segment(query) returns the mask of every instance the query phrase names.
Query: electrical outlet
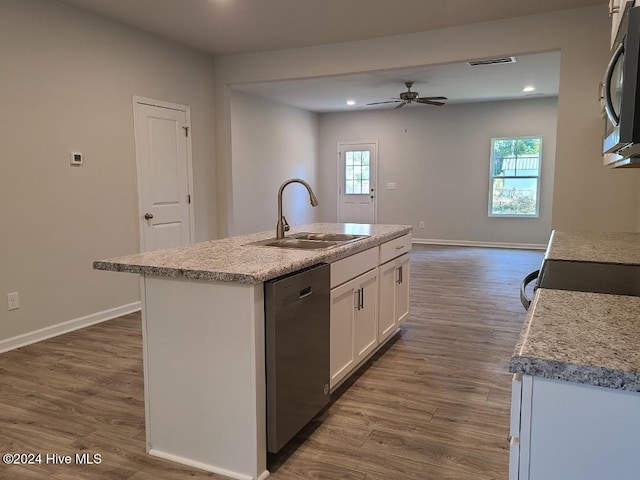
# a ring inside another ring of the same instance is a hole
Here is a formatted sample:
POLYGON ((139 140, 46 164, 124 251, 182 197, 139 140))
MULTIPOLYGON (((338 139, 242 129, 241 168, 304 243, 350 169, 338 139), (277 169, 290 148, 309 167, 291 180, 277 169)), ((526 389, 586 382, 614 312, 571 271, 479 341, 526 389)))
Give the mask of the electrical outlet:
POLYGON ((420 229, 424 229, 425 227, 425 223, 424 221, 420 221, 419 223, 419 227, 420 229))
POLYGON ((19 304, 19 297, 18 292, 7 293, 7 300, 8 310, 14 310, 19 309, 20 305, 19 304))

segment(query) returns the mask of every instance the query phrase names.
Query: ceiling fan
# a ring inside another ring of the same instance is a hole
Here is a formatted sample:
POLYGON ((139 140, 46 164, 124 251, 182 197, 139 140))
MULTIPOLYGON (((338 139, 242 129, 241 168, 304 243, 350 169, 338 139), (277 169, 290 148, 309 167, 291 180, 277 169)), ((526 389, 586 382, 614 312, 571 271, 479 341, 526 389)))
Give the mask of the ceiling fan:
POLYGON ((447 100, 447 97, 440 96, 428 97, 420 97, 418 92, 411 91, 411 88, 414 82, 405 82, 405 85, 408 91, 400 93, 399 98, 387 101, 380 102, 368 103, 366 106, 390 103, 397 103, 396 109, 400 108, 408 104, 413 102, 437 106, 441 106, 445 104, 441 100, 447 100))

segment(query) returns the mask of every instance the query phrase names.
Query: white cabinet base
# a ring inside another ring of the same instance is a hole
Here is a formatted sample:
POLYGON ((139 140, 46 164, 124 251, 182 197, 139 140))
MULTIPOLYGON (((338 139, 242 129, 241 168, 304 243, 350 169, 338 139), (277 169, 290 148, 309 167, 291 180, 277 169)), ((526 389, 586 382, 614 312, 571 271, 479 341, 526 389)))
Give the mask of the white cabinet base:
MULTIPOLYGON (((518 466, 518 480, 600 480, 604 479, 633 480, 640 479, 640 393, 523 375, 522 396, 520 411, 520 424, 518 466)), ((514 480, 513 474, 515 467, 512 462, 510 466, 510 480, 514 480)), ((509 461, 515 461, 512 454, 509 461)))
POLYGON ((233 478, 244 480, 266 479, 266 432, 263 285, 247 285, 146 276, 143 282, 143 337, 147 449, 151 454, 233 478))
POLYGON ((333 388, 340 382, 366 357, 378 346, 377 337, 377 307, 378 269, 376 268, 357 277, 338 287, 331 290, 330 339, 330 370, 331 374, 330 387, 333 388))

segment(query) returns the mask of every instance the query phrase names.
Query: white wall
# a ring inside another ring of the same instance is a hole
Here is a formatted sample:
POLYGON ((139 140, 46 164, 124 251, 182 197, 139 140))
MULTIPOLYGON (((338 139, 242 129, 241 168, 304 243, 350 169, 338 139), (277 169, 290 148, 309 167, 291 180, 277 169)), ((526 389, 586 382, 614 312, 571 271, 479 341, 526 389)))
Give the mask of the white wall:
POLYGON ((463 61, 470 59, 561 50, 560 92, 558 101, 554 200, 552 214, 552 228, 564 229, 605 230, 634 230, 638 222, 639 171, 614 171, 602 167, 600 148, 603 127, 599 103, 596 96, 608 58, 610 22, 605 5, 583 8, 391 37, 297 49, 220 57, 216 58, 216 148, 218 165, 219 227, 221 233, 228 231, 229 218, 225 214, 234 200, 230 190, 231 180, 230 85, 238 83, 303 78, 463 61))
POLYGON ((192 144, 195 190, 196 239, 203 240, 216 236, 215 198, 213 60, 207 56, 53 0, 2 0, 0 19, 0 127, 0 256, 0 340, 139 301, 138 280, 134 275, 92 271, 93 260, 139 252, 137 198, 132 96, 136 95, 189 105, 192 113, 192 144), (10 312, 6 310, 6 292, 19 291, 21 308, 10 312), (71 150, 84 153, 85 166, 71 168, 68 155, 71 150))
MULTIPOLYGON (((274 230, 277 222, 277 193, 283 182, 291 178, 300 178, 308 182, 317 194, 318 119, 316 114, 308 112, 239 92, 233 92, 231 100, 231 118, 233 169, 233 220, 229 234, 237 235, 267 230, 274 230)), ((314 222, 317 214, 317 208, 311 207, 308 194, 303 185, 291 184, 283 191, 283 212, 290 226, 314 222)))
POLYGON ((547 242, 551 227, 551 206, 556 140, 557 98, 536 99, 428 107, 419 105, 398 109, 320 115, 320 156, 322 167, 321 192, 323 200, 322 220, 336 221, 337 173, 336 148, 339 141, 378 140, 378 223, 397 223, 414 225, 414 238, 463 241, 543 244, 547 242), (495 137, 541 135, 543 139, 540 216, 536 218, 517 219, 488 217, 490 139, 495 137), (396 190, 385 190, 388 182, 396 183, 396 190), (419 221, 425 221, 425 229, 419 229, 419 221))

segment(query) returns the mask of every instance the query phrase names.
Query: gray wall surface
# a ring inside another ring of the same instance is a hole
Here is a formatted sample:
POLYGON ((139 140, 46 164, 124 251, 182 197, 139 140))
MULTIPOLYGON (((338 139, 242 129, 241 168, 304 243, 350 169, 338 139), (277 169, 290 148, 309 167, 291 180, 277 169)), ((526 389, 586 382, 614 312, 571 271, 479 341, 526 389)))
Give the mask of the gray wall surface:
POLYGON ((338 141, 378 140, 378 222, 409 224, 414 226, 413 238, 458 241, 539 244, 547 243, 550 234, 556 140, 557 98, 523 100, 453 105, 438 107, 412 106, 397 110, 326 114, 320 115, 320 155, 322 170, 323 219, 336 221, 337 171, 336 150, 338 141), (488 216, 489 172, 491 137, 543 136, 540 211, 539 218, 497 218, 488 216), (385 189, 388 182, 396 183, 396 190, 385 189), (419 228, 421 220, 425 222, 425 229, 419 228))
POLYGON ((603 167, 600 153, 603 125, 600 105, 596 95, 609 57, 610 25, 606 7, 601 5, 417 33, 298 49, 216 57, 216 150, 218 154, 219 232, 225 232, 229 227, 225 212, 232 210, 231 178, 230 85, 238 83, 292 79, 430 65, 493 57, 559 50, 561 54, 560 87, 558 99, 556 149, 554 173, 554 193, 551 228, 578 230, 633 231, 638 228, 639 188, 638 171, 615 171, 603 167))
POLYGON ((48 0, 3 0, 0 17, 0 102, 2 106, 0 196, 1 244, 0 293, 4 302, 9 291, 20 293, 20 310, 7 311, 5 302, 0 310, 0 340, 31 332, 138 301, 139 291, 137 276, 91 270, 94 260, 139 252, 136 169, 133 118, 133 94, 191 106, 196 240, 216 237, 215 174, 213 134, 214 106, 214 66, 211 57, 105 19, 60 2, 48 0), (83 152, 85 165, 72 167, 68 161, 71 150, 83 152))
MULTIPOLYGON (((274 230, 277 222, 277 193, 284 180, 298 177, 308 182, 317 194, 318 116, 312 113, 238 92, 232 92, 231 119, 233 166, 233 209, 230 236, 268 230, 274 230)), ((312 208, 305 188, 298 184, 291 184, 283 191, 283 213, 291 226, 314 222, 320 207, 312 208)))

